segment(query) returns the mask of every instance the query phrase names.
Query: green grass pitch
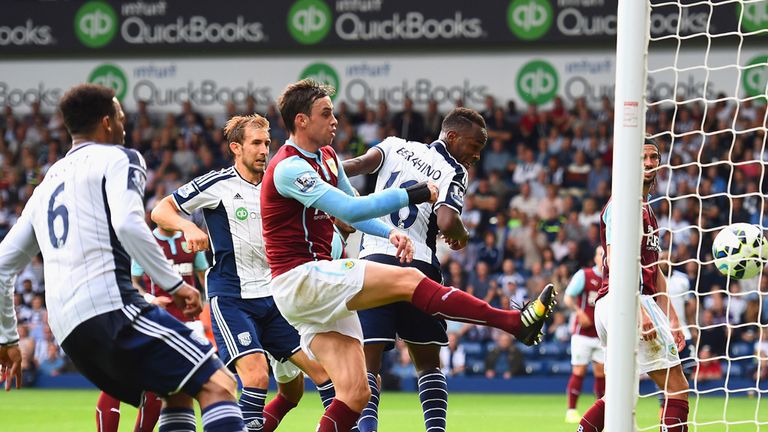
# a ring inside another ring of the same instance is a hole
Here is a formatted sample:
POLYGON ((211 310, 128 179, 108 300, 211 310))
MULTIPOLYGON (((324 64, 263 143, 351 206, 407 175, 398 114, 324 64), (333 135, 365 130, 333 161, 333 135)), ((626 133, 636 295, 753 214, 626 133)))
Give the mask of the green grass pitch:
MULTIPOLYGON (((483 394, 451 394, 449 402, 448 431, 496 432, 518 430, 532 430, 536 432, 575 432, 576 426, 564 424, 565 395, 483 394)), ((39 431, 78 432, 95 430, 95 403, 99 393, 89 390, 45 390, 24 389, 10 393, 0 392, 0 429, 4 432, 35 432, 39 431)), ((704 426, 690 427, 690 432, 743 432, 768 431, 768 402, 754 398, 731 398, 727 401, 721 397, 700 398, 697 412, 689 418, 700 423, 720 422, 704 426), (751 421, 751 423, 727 427, 722 423, 723 419, 735 422, 751 421), (755 419, 762 424, 757 426, 755 419)), ((390 393, 383 394, 380 421, 380 431, 413 432, 424 431, 417 395, 412 393, 390 393)), ((314 431, 321 411, 319 397, 313 392, 308 391, 299 406, 289 414, 278 431, 314 431)), ((656 401, 643 398, 637 408, 639 430, 658 431, 652 426, 657 423, 658 407, 656 401)), ((123 403, 120 431, 131 431, 137 410, 123 403)), ((579 411, 583 412, 594 401, 590 394, 580 398, 579 411)))

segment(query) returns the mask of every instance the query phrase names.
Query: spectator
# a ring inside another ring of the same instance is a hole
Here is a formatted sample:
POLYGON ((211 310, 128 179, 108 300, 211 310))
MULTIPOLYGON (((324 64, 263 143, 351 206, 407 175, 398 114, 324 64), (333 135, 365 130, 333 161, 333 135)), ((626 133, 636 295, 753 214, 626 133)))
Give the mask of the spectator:
POLYGON ((694 375, 697 381, 704 381, 717 380, 721 379, 723 373, 721 364, 719 360, 713 357, 712 351, 708 345, 703 345, 698 355, 699 362, 694 375))
POLYGON ((65 367, 66 363, 60 352, 59 346, 54 343, 46 345, 46 355, 38 364, 38 372, 43 375, 48 376, 58 376, 65 367))
POLYGON ((513 376, 523 374, 525 370, 525 363, 523 355, 519 348, 513 343, 513 339, 510 334, 503 332, 494 332, 495 345, 487 354, 485 360, 485 377, 488 378, 500 377, 505 379, 509 379, 513 376))
POLYGON ((538 210, 539 200, 532 196, 530 186, 527 182, 520 185, 520 193, 511 200, 508 207, 515 209, 532 217, 536 215, 538 210))
POLYGON ((465 366, 466 356, 463 348, 459 343, 459 335, 454 332, 448 332, 448 345, 442 347, 440 351, 441 369, 444 375, 448 377, 457 376, 463 376, 465 372, 465 366))

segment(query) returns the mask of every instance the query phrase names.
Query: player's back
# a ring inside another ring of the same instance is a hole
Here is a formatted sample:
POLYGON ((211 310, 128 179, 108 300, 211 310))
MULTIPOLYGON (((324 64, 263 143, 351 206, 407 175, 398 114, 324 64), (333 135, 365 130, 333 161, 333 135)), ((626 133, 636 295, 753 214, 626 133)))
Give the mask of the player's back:
POLYGON ((114 145, 84 144, 69 152, 66 157, 54 164, 47 173, 43 181, 35 190, 27 206, 32 206, 31 216, 36 238, 43 256, 46 285, 46 300, 49 312, 49 324, 57 338, 62 339, 81 322, 96 315, 121 308, 139 296, 130 280, 130 258, 117 237, 111 219, 111 210, 107 198, 113 188, 126 188, 126 176, 108 178, 107 173, 118 160, 129 167, 127 181, 136 183, 127 187, 144 188, 143 170, 132 172, 130 166, 141 168, 142 161, 136 152, 114 145))
MULTIPOLYGON (((439 188, 438 201, 434 206, 428 203, 411 205, 391 214, 380 218, 385 223, 406 232, 414 242, 414 259, 430 263, 435 263, 435 251, 438 229, 435 212, 440 205, 448 205, 460 214, 462 208, 467 179, 466 170, 450 154, 442 141, 437 141, 429 145, 418 142, 408 141, 395 137, 390 137, 374 147, 382 153, 382 163, 377 172, 376 191, 397 187, 404 188, 423 181, 435 182, 439 188)), ((396 255, 396 248, 386 239, 365 235, 363 241, 363 247, 360 257, 376 254, 396 255)))

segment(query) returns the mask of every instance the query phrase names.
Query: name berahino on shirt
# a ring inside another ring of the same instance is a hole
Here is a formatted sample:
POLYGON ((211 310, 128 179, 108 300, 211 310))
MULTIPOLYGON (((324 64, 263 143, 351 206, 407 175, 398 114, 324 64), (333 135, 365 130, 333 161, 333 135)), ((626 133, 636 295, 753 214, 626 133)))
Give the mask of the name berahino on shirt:
POLYGON ((418 157, 414 157, 416 153, 410 151, 403 147, 401 147, 395 152, 401 156, 407 161, 413 164, 414 167, 417 171, 422 173, 433 180, 437 180, 441 178, 442 173, 439 169, 435 169, 427 162, 422 160, 418 157))

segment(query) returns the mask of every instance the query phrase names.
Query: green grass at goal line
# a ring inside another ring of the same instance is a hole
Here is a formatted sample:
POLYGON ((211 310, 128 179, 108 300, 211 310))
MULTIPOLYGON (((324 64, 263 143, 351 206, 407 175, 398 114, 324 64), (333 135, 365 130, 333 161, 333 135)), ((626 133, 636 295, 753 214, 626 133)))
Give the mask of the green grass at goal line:
MULTIPOLYGON (((533 430, 537 432, 575 432, 577 426, 564 424, 565 395, 485 394, 451 394, 449 401, 448 431, 496 432, 522 430, 533 430)), ((39 431, 78 432, 95 430, 95 403, 99 392, 88 390, 46 390, 25 389, 9 393, 0 392, 0 429, 4 432, 35 432, 39 431)), ((755 398, 729 398, 727 405, 724 397, 708 397, 699 399, 699 407, 694 418, 693 409, 690 419, 701 423, 728 420, 733 422, 754 421, 756 417, 762 426, 753 423, 727 427, 721 423, 706 426, 690 427, 690 432, 741 432, 768 431, 768 401, 755 398)), ((383 395, 381 411, 380 431, 424 432, 417 394, 388 392, 383 395)), ((278 430, 283 432, 298 431, 314 432, 321 411, 319 398, 316 393, 308 391, 299 406, 289 414, 278 430)), ((658 402, 644 398, 637 407, 640 430, 658 431, 653 426, 657 422, 658 402)), ((120 431, 131 431, 135 420, 136 409, 123 403, 120 431)), ((586 410, 594 400, 590 393, 580 397, 579 412, 586 410)))

